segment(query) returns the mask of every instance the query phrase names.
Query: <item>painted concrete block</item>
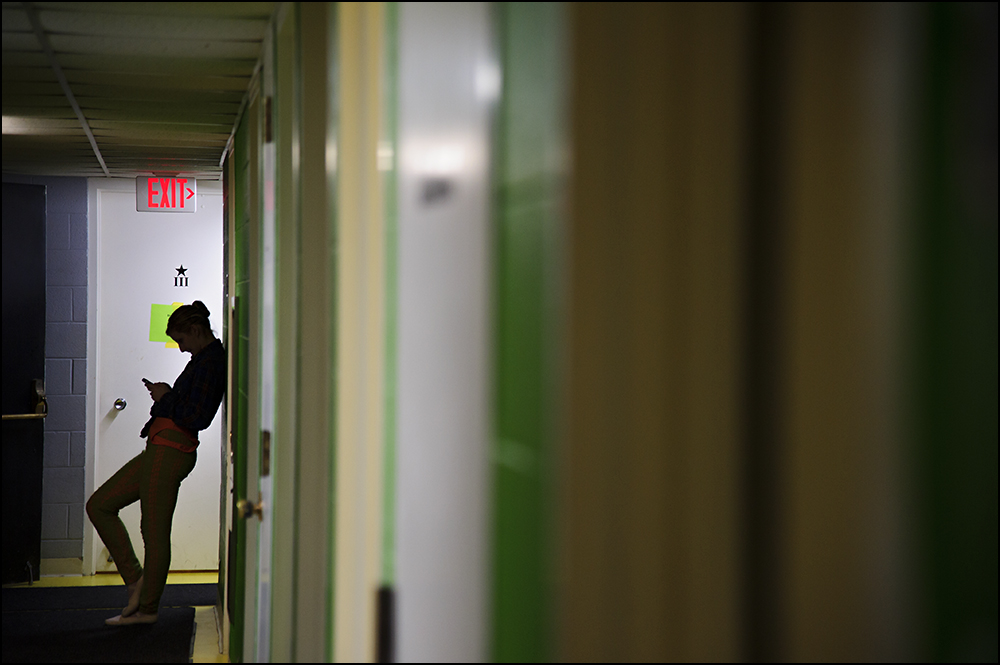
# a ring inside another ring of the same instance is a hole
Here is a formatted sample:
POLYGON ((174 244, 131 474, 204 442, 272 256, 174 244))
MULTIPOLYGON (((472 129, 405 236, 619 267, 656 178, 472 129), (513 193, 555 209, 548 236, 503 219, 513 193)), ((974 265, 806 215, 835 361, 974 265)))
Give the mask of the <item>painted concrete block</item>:
POLYGON ((68 322, 73 320, 73 289, 70 287, 46 287, 46 322, 50 323, 57 322, 68 322))
POLYGON ((47 396, 60 395, 67 395, 72 394, 72 381, 73 361, 70 359, 56 358, 50 358, 45 360, 45 388, 47 396))
POLYGON ((41 555, 42 559, 55 558, 73 558, 82 556, 83 548, 83 544, 82 540, 42 540, 41 555))
POLYGON ((82 213, 73 213, 69 215, 69 249, 88 250, 88 214, 84 212, 82 213))
POLYGON ((87 359, 73 359, 72 382, 72 393, 78 395, 85 395, 87 388, 87 359))
POLYGON ((46 277, 48 286, 78 286, 87 287, 87 256, 84 250, 48 250, 47 255, 46 277))
POLYGON ((88 315, 88 297, 86 287, 75 287, 73 290, 72 313, 72 320, 76 322, 86 322, 88 315))
POLYGON ((45 419, 46 425, 44 429, 54 431, 64 431, 85 430, 86 397, 82 395, 56 395, 48 398, 49 408, 49 416, 45 419))
POLYGON ((86 435, 85 431, 75 431, 69 433, 70 439, 69 467, 84 467, 86 460, 86 435))
POLYGON ((83 358, 87 356, 86 339, 86 323, 50 323, 46 325, 46 358, 83 358))
POLYGON ((64 431, 44 431, 43 466, 67 466, 69 459, 69 452, 71 445, 71 433, 64 431), (60 450, 65 450, 67 458, 63 461, 58 452, 60 450), (50 463, 50 455, 52 458, 52 463, 50 463))
POLYGON ((46 432, 44 437, 43 458, 43 468, 56 468, 69 466, 70 452, 70 436, 69 432, 46 432))
POLYGON ((66 250, 70 249, 70 215, 67 213, 53 213, 50 210, 46 216, 46 249, 50 251, 53 250, 66 250))
POLYGON ((60 177, 47 177, 39 179, 40 183, 47 185, 47 209, 49 213, 55 212, 68 213, 87 213, 87 182, 86 178, 60 177))
POLYGON ((85 512, 84 503, 69 504, 68 527, 68 537, 71 539, 83 539, 84 516, 85 512))
POLYGON ((65 431, 45 431, 43 435, 44 439, 43 440, 46 447, 50 441, 57 442, 63 442, 67 444, 71 443, 71 432, 65 431))
POLYGON ((84 473, 84 468, 62 467, 64 468, 47 468, 43 470, 43 489, 42 494, 43 504, 66 503, 83 503, 84 473))
POLYGON ((61 539, 68 539, 68 504, 50 504, 42 506, 42 531, 41 538, 44 540, 61 539))

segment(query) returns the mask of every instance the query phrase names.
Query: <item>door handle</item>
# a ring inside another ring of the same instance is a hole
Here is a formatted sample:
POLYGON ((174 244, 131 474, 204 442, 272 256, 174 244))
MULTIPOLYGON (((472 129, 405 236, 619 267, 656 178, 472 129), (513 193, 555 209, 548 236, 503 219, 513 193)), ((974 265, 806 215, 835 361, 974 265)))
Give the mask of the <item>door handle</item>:
POLYGON ((119 411, 124 410, 127 405, 127 401, 122 398, 117 398, 114 403, 114 408, 119 411))
POLYGON ((33 379, 34 399, 34 413, 18 414, 6 414, 2 415, 2 420, 13 420, 44 419, 47 415, 48 409, 43 379, 33 379))

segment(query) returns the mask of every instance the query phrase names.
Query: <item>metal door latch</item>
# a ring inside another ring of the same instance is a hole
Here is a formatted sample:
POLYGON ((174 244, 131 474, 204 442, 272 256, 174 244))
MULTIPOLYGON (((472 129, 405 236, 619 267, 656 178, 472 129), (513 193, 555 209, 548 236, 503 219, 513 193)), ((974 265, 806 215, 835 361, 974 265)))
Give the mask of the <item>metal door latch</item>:
POLYGON ((241 519, 249 519, 255 515, 256 515, 258 519, 263 519, 263 510, 264 504, 262 500, 255 504, 252 502, 241 498, 236 505, 237 516, 241 519))

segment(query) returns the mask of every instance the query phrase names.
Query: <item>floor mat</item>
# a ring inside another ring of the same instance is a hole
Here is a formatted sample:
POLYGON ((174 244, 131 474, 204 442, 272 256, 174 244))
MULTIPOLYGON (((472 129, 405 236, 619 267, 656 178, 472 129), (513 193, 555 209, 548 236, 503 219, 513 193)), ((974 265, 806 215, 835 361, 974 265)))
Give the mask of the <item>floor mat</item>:
POLYGON ((114 627, 105 626, 104 620, 115 615, 111 610, 63 610, 3 612, 2 662, 131 662, 142 663, 165 662, 190 662, 195 626, 195 609, 189 608, 160 608, 157 624, 114 627))
POLYGON ((190 662, 195 629, 195 606, 214 605, 217 587, 213 584, 167 585, 162 597, 157 624, 107 627, 103 621, 121 612, 125 599, 124 586, 81 587, 3 588, 2 662, 190 662))
MULTIPOLYGON (((2 590, 2 612, 32 610, 123 608, 127 602, 126 587, 121 585, 83 587, 28 587, 6 588, 2 590)), ((175 585, 167 584, 160 602, 160 608, 216 605, 217 584, 189 584, 175 585)))

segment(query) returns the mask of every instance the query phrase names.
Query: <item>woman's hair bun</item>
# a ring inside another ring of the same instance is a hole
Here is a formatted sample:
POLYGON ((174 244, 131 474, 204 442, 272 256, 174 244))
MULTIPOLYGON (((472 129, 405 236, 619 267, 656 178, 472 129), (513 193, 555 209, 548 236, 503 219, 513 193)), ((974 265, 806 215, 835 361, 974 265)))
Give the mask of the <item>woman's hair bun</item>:
POLYGON ((205 318, 208 319, 210 315, 209 311, 206 305, 200 300, 196 300, 191 305, 195 310, 199 314, 205 318))
POLYGON ((197 300, 189 305, 183 305, 179 307, 169 316, 166 333, 170 335, 174 332, 188 332, 193 326, 198 325, 210 331, 211 327, 209 321, 209 310, 203 302, 197 300))

